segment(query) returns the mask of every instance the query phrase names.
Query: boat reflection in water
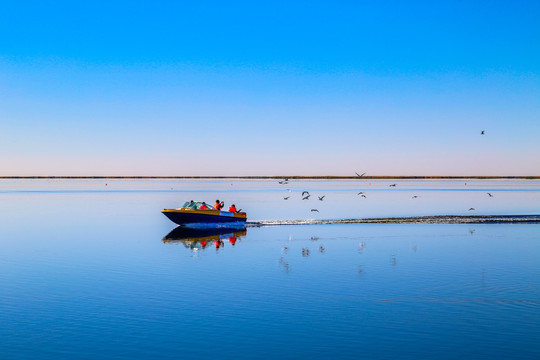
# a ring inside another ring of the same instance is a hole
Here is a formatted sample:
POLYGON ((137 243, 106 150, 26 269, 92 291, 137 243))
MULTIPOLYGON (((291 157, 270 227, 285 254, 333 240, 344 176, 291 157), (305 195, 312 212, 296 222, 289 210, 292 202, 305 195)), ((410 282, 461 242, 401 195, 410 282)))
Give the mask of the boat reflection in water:
POLYGON ((227 243, 234 247, 237 241, 239 240, 247 234, 247 229, 244 227, 228 227, 206 228, 192 228, 180 226, 171 231, 162 239, 163 243, 182 243, 185 247, 195 251, 204 249, 208 247, 213 247, 217 248, 224 247, 226 242, 227 243))

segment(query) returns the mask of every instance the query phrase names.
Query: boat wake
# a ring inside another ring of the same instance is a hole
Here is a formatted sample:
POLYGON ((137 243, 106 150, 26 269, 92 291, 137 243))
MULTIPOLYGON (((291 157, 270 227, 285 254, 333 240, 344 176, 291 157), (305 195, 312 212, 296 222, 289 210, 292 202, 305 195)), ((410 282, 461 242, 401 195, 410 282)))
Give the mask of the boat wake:
POLYGON ((484 224, 514 224, 525 223, 540 224, 540 215, 477 215, 473 216, 467 215, 439 215, 435 216, 396 217, 382 218, 341 219, 327 220, 270 220, 248 221, 245 226, 252 227, 287 225, 305 225, 328 224, 367 224, 371 223, 380 224, 484 224))

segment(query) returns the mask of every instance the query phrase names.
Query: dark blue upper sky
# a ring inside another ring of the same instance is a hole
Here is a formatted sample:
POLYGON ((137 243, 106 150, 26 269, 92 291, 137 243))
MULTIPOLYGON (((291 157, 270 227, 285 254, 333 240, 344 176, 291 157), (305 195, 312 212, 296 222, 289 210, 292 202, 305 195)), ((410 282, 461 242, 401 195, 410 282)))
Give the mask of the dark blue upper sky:
POLYGON ((0 27, 2 32, 1 45, 3 55, 7 57, 53 57, 95 65, 166 64, 193 64, 212 67, 218 66, 261 69, 272 68, 311 72, 358 71, 375 74, 417 74, 456 71, 475 74, 496 71, 525 72, 538 71, 540 66, 539 39, 540 2, 436 2, 430 1, 418 2, 387 1, 375 2, 307 2, 274 1, 263 4, 251 2, 236 2, 120 1, 42 1, 28 2, 14 1, 3 5, 0 27))

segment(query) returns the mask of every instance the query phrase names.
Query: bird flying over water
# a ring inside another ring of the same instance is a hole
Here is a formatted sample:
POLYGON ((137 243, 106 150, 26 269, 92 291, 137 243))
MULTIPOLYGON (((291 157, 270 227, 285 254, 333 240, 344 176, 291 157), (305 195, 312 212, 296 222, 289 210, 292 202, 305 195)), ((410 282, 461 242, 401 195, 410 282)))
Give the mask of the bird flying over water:
POLYGON ((485 135, 485 131, 483 129, 481 132, 481 135, 485 135))
POLYGON ((411 198, 413 199, 418 198, 418 196, 416 195, 411 198))
POLYGON ((366 198, 367 198, 365 194, 362 194, 361 197, 366 198))
POLYGON ((493 197, 493 195, 492 194, 488 192, 487 195, 488 193, 489 197, 493 197))
POLYGON ((397 184, 390 184, 389 187, 396 187, 397 184))
POLYGON ((360 195, 364 194, 364 192, 360 192, 356 195, 360 195))
POLYGON ((321 196, 318 196, 318 198, 320 201, 324 201, 323 200, 325 196, 325 195, 321 196))
POLYGON ((285 197, 284 196, 284 200, 287 200, 291 197, 289 196, 285 197))
POLYGON ((311 212, 319 212, 319 210, 315 209, 311 209, 311 212))
POLYGON ((309 194, 309 192, 307 191, 303 191, 302 194, 303 197, 305 194, 309 194))
POLYGON ((360 178, 362 178, 366 173, 365 172, 361 174, 359 174, 356 172, 354 173, 360 178))
POLYGON ((311 195, 308 194, 308 195, 302 198, 302 200, 308 200, 311 195))
POLYGON ((469 211, 475 210, 475 208, 471 208, 473 207, 469 208, 469 211))

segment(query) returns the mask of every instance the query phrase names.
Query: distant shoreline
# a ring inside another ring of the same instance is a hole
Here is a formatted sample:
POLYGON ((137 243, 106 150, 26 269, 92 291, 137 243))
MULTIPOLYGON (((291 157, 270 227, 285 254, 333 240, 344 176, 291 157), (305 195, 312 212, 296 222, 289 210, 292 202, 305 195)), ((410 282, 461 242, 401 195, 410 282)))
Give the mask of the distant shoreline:
POLYGON ((0 176, 0 179, 277 179, 281 180, 285 179, 298 180, 349 180, 353 179, 361 180, 405 179, 403 180, 428 179, 524 179, 539 180, 540 176, 365 176, 361 177, 355 176, 0 176))

